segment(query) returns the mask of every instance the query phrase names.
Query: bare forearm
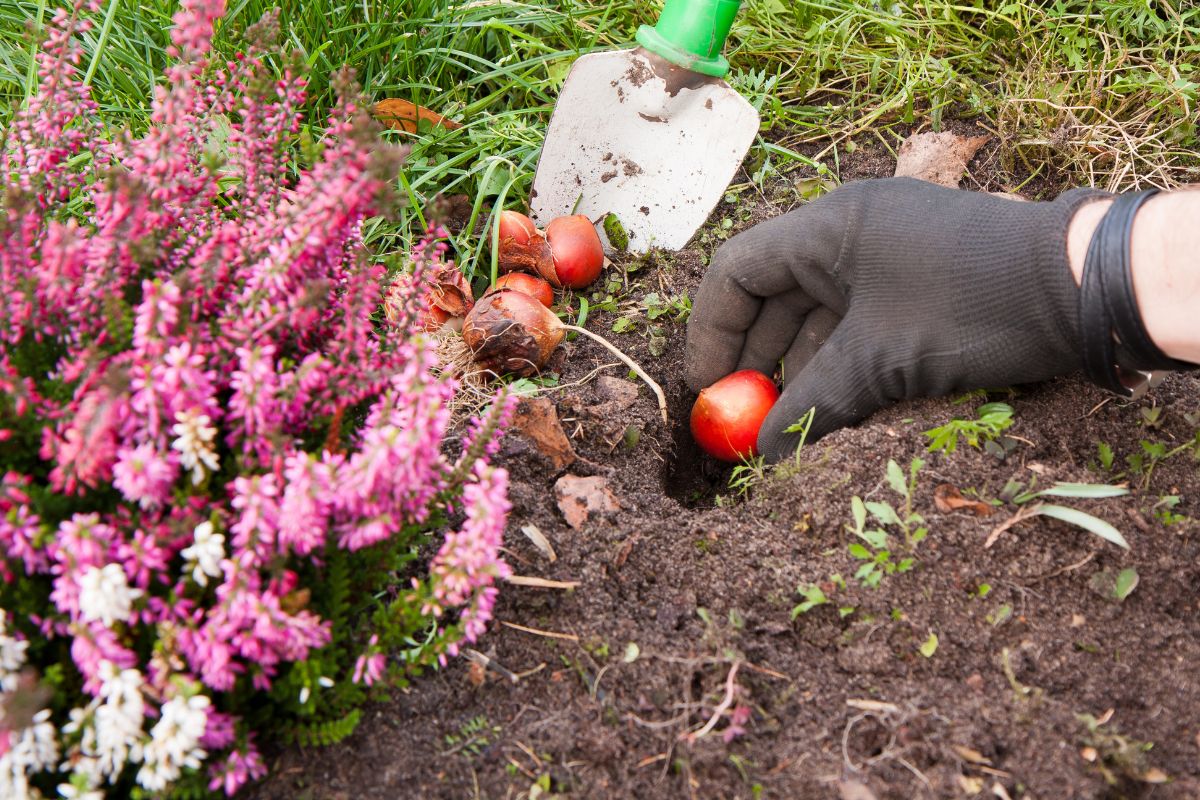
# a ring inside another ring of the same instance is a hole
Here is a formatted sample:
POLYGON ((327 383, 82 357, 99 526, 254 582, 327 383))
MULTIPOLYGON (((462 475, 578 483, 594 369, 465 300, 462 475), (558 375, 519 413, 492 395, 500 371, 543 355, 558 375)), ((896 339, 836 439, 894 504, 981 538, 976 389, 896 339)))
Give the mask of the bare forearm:
MULTIPOLYGON (((1193 363, 1200 363, 1200 191, 1191 190, 1160 194, 1150 199, 1137 214, 1132 231, 1131 260, 1135 295, 1146 331, 1158 347, 1168 356, 1193 363)), ((1068 253, 1071 268, 1077 283, 1081 282, 1085 256, 1093 232, 1110 205, 1110 199, 1082 206, 1072 221, 1068 234, 1068 253)))

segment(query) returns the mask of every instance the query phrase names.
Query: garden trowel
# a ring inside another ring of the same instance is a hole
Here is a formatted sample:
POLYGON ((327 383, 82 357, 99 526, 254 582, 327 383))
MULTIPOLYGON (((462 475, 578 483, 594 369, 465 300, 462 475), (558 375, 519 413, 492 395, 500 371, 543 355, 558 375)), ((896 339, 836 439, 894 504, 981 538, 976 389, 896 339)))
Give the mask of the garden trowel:
MULTIPOLYGON (((638 48, 584 55, 574 63, 564 83, 547 131, 531 194, 531 214, 542 228, 554 217, 578 212, 596 221, 614 213, 628 239, 627 249, 641 253, 653 247, 681 249, 705 221, 733 178, 759 128, 758 112, 722 79, 730 67, 720 52, 741 0, 667 0, 656 27, 642 26, 637 34, 638 48)), ((623 242, 606 240, 606 249, 620 249, 623 242)), ((610 226, 608 240, 621 239, 610 226)))

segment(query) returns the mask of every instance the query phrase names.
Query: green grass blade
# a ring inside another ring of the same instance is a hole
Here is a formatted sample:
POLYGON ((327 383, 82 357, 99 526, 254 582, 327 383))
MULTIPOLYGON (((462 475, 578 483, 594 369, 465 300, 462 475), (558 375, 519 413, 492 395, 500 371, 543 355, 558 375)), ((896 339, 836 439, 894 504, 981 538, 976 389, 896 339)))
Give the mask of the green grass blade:
POLYGON ((1111 524, 1090 514, 1073 508, 1051 504, 1044 504, 1037 508, 1036 514, 1052 517, 1084 529, 1100 537, 1125 549, 1130 548, 1122 534, 1111 524))
POLYGON ((1102 484, 1059 482, 1048 488, 1037 492, 1033 496, 1046 496, 1081 499, 1097 499, 1117 497, 1128 495, 1130 490, 1126 487, 1102 484))

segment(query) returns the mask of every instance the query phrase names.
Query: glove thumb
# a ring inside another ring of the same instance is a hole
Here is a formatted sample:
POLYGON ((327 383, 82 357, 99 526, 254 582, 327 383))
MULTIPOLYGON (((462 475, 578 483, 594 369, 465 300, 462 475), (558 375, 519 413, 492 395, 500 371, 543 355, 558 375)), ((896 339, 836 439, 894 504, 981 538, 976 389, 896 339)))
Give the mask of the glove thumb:
POLYGON ((816 409, 805 441, 811 442, 832 431, 859 421, 879 409, 887 402, 869 366, 869 349, 854 335, 855 327, 853 317, 847 316, 799 373, 787 379, 783 393, 764 421, 757 440, 758 450, 770 463, 792 456, 803 435, 801 431, 785 432, 799 422, 810 409, 816 409))

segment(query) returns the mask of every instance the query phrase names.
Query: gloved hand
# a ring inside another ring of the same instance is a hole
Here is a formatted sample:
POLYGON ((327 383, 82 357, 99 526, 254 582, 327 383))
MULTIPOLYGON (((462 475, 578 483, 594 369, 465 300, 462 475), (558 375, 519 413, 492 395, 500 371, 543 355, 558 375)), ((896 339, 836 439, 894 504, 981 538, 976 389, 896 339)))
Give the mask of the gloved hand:
POLYGON ((948 189, 908 177, 850 183, 803 207, 739 234, 719 248, 697 293, 688 326, 687 381, 696 392, 736 369, 753 368, 772 375, 782 359, 785 390, 760 430, 758 448, 771 461, 793 453, 799 435, 782 432, 815 406, 809 440, 856 421, 899 399, 1043 380, 1077 370, 1082 361, 1077 289, 1066 258, 1066 230, 1076 209, 1107 194, 1092 190, 1072 190, 1052 202, 1020 202, 974 192, 948 189))

